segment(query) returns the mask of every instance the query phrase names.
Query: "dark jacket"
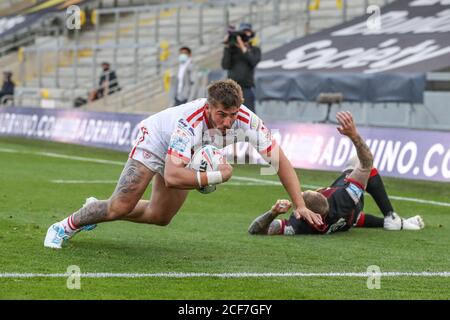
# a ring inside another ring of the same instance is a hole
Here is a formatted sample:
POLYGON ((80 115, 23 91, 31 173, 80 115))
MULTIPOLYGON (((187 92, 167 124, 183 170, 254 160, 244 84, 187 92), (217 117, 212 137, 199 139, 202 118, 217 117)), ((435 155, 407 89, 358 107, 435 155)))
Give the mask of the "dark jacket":
POLYGON ((108 71, 103 71, 100 77, 99 83, 99 87, 103 90, 104 82, 108 80, 108 90, 109 94, 113 93, 116 91, 120 90, 118 80, 115 71, 111 70, 106 70, 108 71))
POLYGON ((4 81, 0 92, 0 97, 4 96, 5 95, 14 95, 14 93, 15 83, 12 81, 4 81))
POLYGON ((250 46, 244 55, 241 49, 235 46, 225 47, 222 60, 222 68, 228 70, 228 78, 232 79, 238 83, 241 87, 245 88, 254 87, 254 71, 256 66, 261 59, 261 51, 259 47, 250 46))

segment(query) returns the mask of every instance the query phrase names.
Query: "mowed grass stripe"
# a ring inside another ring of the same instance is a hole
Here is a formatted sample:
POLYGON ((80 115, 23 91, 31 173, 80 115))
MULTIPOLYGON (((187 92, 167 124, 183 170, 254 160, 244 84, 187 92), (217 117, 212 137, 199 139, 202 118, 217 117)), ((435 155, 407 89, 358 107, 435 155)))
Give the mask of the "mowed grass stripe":
MULTIPOLYGON (((77 161, 81 161, 97 163, 106 164, 119 165, 123 166, 125 164, 123 162, 94 158, 74 156, 56 153, 42 152, 28 152, 17 150, 10 149, 6 148, 0 148, 0 152, 15 153, 21 153, 32 154, 41 156, 45 156, 70 160, 77 161)), ((410 202, 425 204, 429 204, 439 206, 450 207, 450 203, 417 198, 409 197, 405 197, 390 195, 391 199, 410 202)), ((282 185, 277 181, 247 177, 234 176, 233 178, 236 180, 246 181, 250 182, 254 182, 257 184, 252 184, 248 183, 247 185, 257 185, 258 183, 262 184, 271 185, 282 185)), ((303 184, 303 187, 310 189, 315 189, 321 187, 317 185, 303 184)), ((55 180, 54 183, 64 183, 63 180, 55 180)), ((93 183, 110 183, 108 182, 90 182, 93 183)), ((241 184, 234 183, 234 185, 239 185, 241 184)), ((71 183, 77 183, 76 181, 71 183)))

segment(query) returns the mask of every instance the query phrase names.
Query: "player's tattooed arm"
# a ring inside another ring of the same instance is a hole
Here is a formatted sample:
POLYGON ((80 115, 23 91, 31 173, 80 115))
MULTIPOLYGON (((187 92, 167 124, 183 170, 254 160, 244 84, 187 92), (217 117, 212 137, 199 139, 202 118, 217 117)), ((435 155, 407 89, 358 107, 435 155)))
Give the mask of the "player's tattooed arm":
POLYGON ((373 156, 370 149, 361 136, 357 133, 356 132, 356 136, 351 137, 351 139, 356 149, 358 158, 360 162, 361 167, 364 169, 371 169, 373 165, 373 156))
POLYGON ((287 212, 292 207, 292 203, 288 200, 277 200, 277 202, 272 206, 271 210, 270 210, 262 215, 257 217, 251 224, 248 229, 249 234, 267 234, 270 227, 272 221, 279 215, 287 212))
POLYGON ((274 219, 275 217, 272 212, 273 211, 267 211, 267 212, 257 217, 250 225, 247 231, 251 234, 267 234, 268 229, 270 224, 274 219))
POLYGON ((369 148, 358 132, 354 121, 351 113, 347 111, 337 112, 336 117, 340 125, 337 129, 341 134, 346 136, 350 138, 354 145, 356 149, 357 153, 362 169, 371 169, 373 164, 373 156, 369 148))

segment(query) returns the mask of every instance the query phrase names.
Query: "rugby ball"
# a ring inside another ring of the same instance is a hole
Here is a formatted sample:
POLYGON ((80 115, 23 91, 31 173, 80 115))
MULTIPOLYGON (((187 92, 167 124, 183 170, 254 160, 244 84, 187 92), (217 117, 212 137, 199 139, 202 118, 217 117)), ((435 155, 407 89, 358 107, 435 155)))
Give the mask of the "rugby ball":
MULTIPOLYGON (((221 151, 217 148, 211 145, 205 145, 195 151, 188 166, 192 169, 202 172, 211 171, 217 171, 219 164, 224 163, 224 157, 221 151)), ((200 192, 205 194, 213 192, 216 190, 216 185, 211 185, 196 189, 200 192)))

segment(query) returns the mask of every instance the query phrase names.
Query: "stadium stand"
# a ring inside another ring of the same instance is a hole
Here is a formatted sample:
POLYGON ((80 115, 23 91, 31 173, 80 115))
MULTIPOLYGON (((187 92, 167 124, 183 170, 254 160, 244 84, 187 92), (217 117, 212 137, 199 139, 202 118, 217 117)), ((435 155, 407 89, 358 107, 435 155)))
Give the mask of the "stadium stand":
MULTIPOLYGON (((0 68, 14 72, 17 83, 15 105, 72 108, 77 97, 85 97, 98 83, 101 62, 110 61, 119 78, 122 89, 119 93, 82 106, 87 110, 139 113, 156 112, 168 106, 168 77, 175 71, 176 59, 175 53, 180 44, 193 47, 196 65, 200 66, 199 81, 197 85, 198 96, 203 96, 205 87, 213 72, 220 68, 222 49, 221 42, 227 26, 244 21, 252 23, 257 33, 257 40, 264 53, 288 43, 292 40, 339 24, 366 13, 369 1, 311 0, 303 2, 288 0, 223 1, 219 0, 199 1, 166 1, 162 4, 154 4, 161 1, 122 1, 90 1, 91 6, 83 7, 85 18, 81 30, 58 29, 48 21, 64 18, 64 10, 48 16, 46 31, 32 35, 32 45, 24 46, 0 58, 0 68)), ((427 74, 428 86, 424 95, 426 103, 359 103, 343 102, 330 108, 313 101, 262 101, 257 104, 257 111, 263 117, 270 120, 289 120, 312 122, 321 122, 331 110, 331 115, 344 108, 352 111, 357 120, 369 125, 446 129, 450 128, 450 120, 443 116, 448 93, 445 84, 449 82, 448 75, 427 74), (281 108, 284 112, 272 112, 281 108)), ((380 0, 369 2, 381 6, 393 1, 380 0)), ((24 6, 36 1, 14 1, 24 6)))
POLYGON ((177 2, 161 5, 131 6, 107 8, 107 4, 102 5, 104 9, 87 12, 87 23, 80 31, 69 32, 64 27, 64 33, 58 36, 42 37, 36 39, 36 44, 22 49, 17 56, 21 62, 17 72, 19 83, 17 100, 23 105, 41 105, 43 96, 48 100, 54 99, 59 107, 71 107, 76 97, 85 95, 98 81, 99 64, 103 61, 111 61, 124 89, 118 96, 111 96, 86 106, 90 109, 99 110, 138 112, 149 112, 148 99, 152 99, 155 111, 167 105, 167 94, 164 88, 164 79, 168 72, 172 72, 175 62, 174 55, 164 58, 180 44, 193 46, 199 66, 210 69, 218 67, 221 53, 220 43, 227 25, 247 21, 254 24, 263 50, 268 50, 304 34, 308 31, 327 27, 362 12, 364 1, 346 6, 345 16, 336 6, 335 1, 322 1, 320 9, 308 15, 310 3, 302 4, 297 1, 267 0, 265 1, 217 1, 177 2), (31 91, 39 94, 30 96, 31 91))

